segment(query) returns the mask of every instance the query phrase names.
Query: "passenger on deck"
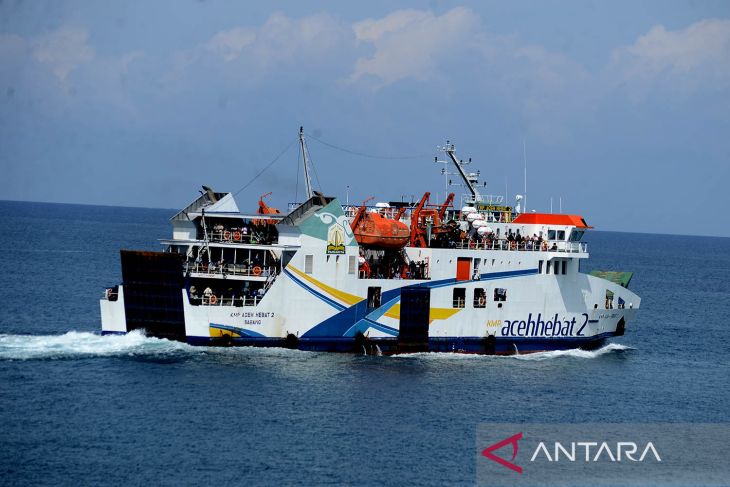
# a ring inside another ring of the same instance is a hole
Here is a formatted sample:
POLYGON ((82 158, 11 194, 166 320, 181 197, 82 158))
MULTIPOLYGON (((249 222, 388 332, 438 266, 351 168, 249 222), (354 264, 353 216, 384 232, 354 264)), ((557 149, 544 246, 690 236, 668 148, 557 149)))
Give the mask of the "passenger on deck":
POLYGON ((213 290, 209 287, 208 288, 207 286, 203 292, 203 304, 214 304, 212 303, 211 302, 211 297, 214 296, 213 290))

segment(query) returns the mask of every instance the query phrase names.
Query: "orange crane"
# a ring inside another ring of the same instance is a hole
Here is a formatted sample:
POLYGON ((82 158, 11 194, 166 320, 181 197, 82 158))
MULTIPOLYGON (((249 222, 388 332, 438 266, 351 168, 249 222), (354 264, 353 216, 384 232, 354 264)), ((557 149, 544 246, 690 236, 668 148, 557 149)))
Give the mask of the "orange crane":
POLYGON ((419 203, 413 211, 411 215, 411 229, 410 246, 415 247, 428 247, 428 242, 426 241, 427 231, 427 223, 431 223, 432 234, 437 234, 442 232, 442 228, 441 224, 447 208, 452 204, 455 194, 451 192, 444 203, 435 207, 427 207, 430 196, 430 192, 426 192, 419 202, 419 203))

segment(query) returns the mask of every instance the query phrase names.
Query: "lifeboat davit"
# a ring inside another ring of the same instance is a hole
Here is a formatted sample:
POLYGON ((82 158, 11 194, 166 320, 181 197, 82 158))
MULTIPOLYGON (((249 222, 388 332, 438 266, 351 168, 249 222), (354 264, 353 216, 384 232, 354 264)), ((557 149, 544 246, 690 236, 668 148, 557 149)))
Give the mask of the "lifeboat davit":
POLYGON ((367 212, 364 204, 358 211, 351 225, 355 238, 360 245, 374 248, 385 249, 399 249, 405 247, 410 240, 410 228, 404 223, 395 219, 387 218, 378 212, 367 212))
MULTIPOLYGON (((258 205, 257 213, 262 215, 271 214, 280 214, 280 210, 276 208, 268 206, 264 201, 264 198, 271 195, 273 192, 268 192, 260 197, 258 205)), ((261 224, 265 223, 272 224, 276 224, 276 220, 270 219, 264 220, 260 220, 256 219, 258 220, 254 220, 254 224, 261 224)))

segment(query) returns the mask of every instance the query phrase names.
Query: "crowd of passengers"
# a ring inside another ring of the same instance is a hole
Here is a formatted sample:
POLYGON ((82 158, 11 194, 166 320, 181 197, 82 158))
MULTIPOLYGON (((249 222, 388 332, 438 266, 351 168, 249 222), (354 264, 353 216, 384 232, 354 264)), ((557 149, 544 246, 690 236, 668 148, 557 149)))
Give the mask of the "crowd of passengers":
POLYGON ((557 243, 553 242, 548 248, 548 242, 541 236, 534 234, 531 236, 521 236, 519 228, 514 234, 510 229, 505 237, 501 238, 494 234, 489 234, 481 236, 475 231, 463 232, 463 241, 471 248, 501 248, 513 250, 557 250, 557 243))
POLYGON ((266 293, 267 287, 254 288, 250 287, 247 282, 242 289, 236 290, 230 286, 224 292, 223 288, 212 285, 208 285, 201 291, 194 285, 190 286, 189 291, 190 303, 193 305, 213 305, 236 306, 252 306, 256 304, 263 298, 266 293))
POLYGON ((519 229, 514 233, 510 228, 507 234, 503 236, 493 233, 479 236, 477 229, 461 230, 456 221, 451 221, 438 233, 434 237, 431 242, 431 248, 482 248, 510 250, 557 250, 557 243, 553 242, 550 246, 543 237, 536 234, 529 236, 522 236, 519 229))
POLYGON ((398 252, 385 252, 381 258, 375 258, 372 254, 367 258, 362 254, 359 259, 359 277, 366 279, 370 278, 377 279, 428 279, 428 263, 424 260, 417 261, 410 260, 404 251, 398 252))
POLYGON ((195 261, 188 261, 186 270, 189 272, 230 274, 237 275, 252 275, 258 277, 269 277, 277 274, 278 262, 265 266, 245 261, 239 264, 232 264, 228 263, 222 259, 217 261, 209 262, 198 257, 195 261))
MULTIPOLYGON (((268 259, 264 259, 264 251, 250 251, 251 259, 238 259, 238 262, 231 262, 224 259, 222 255, 219 259, 210 258, 207 249, 202 248, 194 260, 188 258, 185 265, 186 272, 230 274, 237 275, 246 275, 260 277, 266 277, 275 276, 278 272, 280 260, 270 253, 268 259)), ((216 250, 215 254, 221 255, 216 250)))
POLYGON ((238 226, 231 226, 220 223, 213 225, 210 239, 216 241, 227 241, 247 243, 267 245, 275 242, 278 234, 276 230, 275 225, 267 223, 263 220, 259 222, 244 221, 242 225, 238 226))

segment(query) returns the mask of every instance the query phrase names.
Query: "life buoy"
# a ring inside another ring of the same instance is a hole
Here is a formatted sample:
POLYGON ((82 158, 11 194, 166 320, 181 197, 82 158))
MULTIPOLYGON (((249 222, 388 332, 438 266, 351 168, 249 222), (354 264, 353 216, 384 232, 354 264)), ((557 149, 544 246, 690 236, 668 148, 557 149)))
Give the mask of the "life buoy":
POLYGON ((261 274, 262 270, 260 266, 257 266, 253 267, 252 271, 255 276, 259 276, 261 274))
POLYGON ((230 240, 231 236, 231 235, 230 231, 226 230, 225 232, 224 230, 223 236, 224 240, 230 240))
POLYGON ((216 295, 212 294, 209 298, 209 302, 211 305, 215 305, 217 303, 217 299, 216 295))
POLYGON ((240 231, 236 231, 235 233, 234 231, 233 237, 235 241, 240 241, 241 239, 241 235, 240 231))

